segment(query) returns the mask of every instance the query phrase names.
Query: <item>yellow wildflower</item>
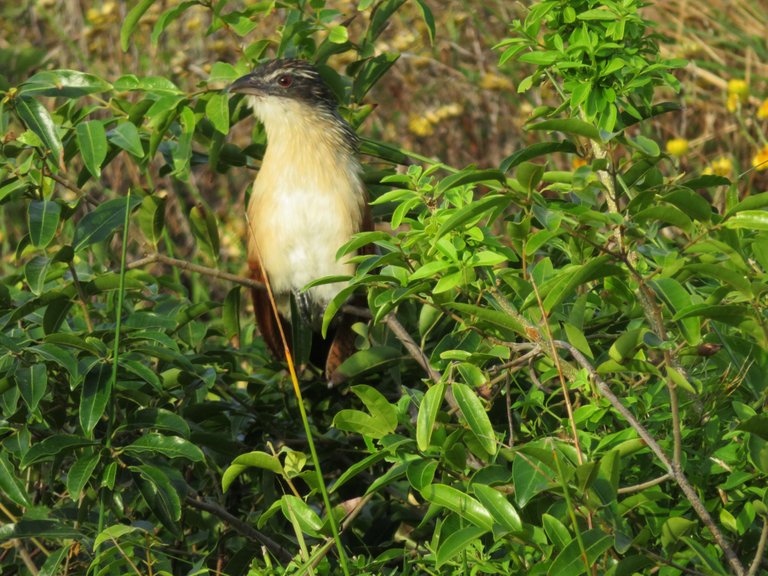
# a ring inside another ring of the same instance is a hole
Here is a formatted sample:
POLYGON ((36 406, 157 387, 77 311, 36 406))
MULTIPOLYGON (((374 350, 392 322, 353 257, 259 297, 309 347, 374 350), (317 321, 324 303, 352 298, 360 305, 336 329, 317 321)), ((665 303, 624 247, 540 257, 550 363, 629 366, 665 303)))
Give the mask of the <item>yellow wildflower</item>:
POLYGON ((587 160, 584 158, 577 156, 572 159, 571 164, 573 170, 575 170, 579 168, 587 165, 587 160))
POLYGON ((768 145, 766 145, 753 157, 752 161, 752 165, 757 171, 761 171, 768 170, 768 145))
POLYGON ((703 174, 714 174, 720 176, 727 177, 731 174, 733 167, 731 159, 723 156, 721 156, 713 161, 703 172, 703 174))
POLYGON ((491 72, 487 72, 482 78, 480 82, 481 88, 488 90, 500 90, 509 91, 513 89, 513 85, 509 78, 491 72))
POLYGON ((758 109, 756 114, 758 119, 768 119, 768 98, 766 98, 761 104, 758 109))
POLYGON ((729 95, 736 95, 742 102, 746 101, 749 95, 749 87, 746 81, 738 79, 733 79, 728 82, 727 89, 729 95))
POLYGON ((729 112, 735 112, 741 102, 739 96, 735 94, 729 94, 727 98, 726 107, 729 112))
POLYGON ((676 138, 666 141, 666 152, 672 156, 680 158, 686 155, 688 151, 689 147, 689 143, 687 139, 683 138, 676 138))
POLYGON ((408 129, 414 134, 422 137, 431 135, 434 131, 432 123, 426 118, 415 115, 412 115, 409 120, 408 125, 408 129))

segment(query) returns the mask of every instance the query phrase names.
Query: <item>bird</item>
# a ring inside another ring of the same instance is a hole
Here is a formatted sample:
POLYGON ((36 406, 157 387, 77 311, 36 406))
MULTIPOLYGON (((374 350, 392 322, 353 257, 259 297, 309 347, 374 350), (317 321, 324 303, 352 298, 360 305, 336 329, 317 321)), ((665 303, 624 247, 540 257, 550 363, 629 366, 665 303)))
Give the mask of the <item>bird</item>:
MULTIPOLYGON (((315 334, 319 333, 327 306, 345 286, 347 282, 335 282, 304 289, 311 281, 328 276, 352 276, 356 268, 348 259, 336 259, 337 250, 359 232, 373 230, 373 225, 358 149, 359 140, 354 130, 340 115, 337 100, 314 64, 302 59, 280 58, 265 62, 229 85, 229 92, 243 94, 255 117, 264 127, 268 143, 247 204, 247 260, 251 279, 262 283, 268 280, 279 311, 279 320, 273 313, 266 290, 252 289, 256 320, 261 334, 272 354, 279 359, 286 360, 278 325, 300 321, 309 326, 315 334), (291 318, 291 298, 293 294, 300 318, 291 318)), ((346 379, 338 368, 355 350, 354 317, 342 312, 335 320, 324 343, 326 347, 324 373, 330 386, 346 379)), ((314 345, 313 357, 318 358, 314 345)))

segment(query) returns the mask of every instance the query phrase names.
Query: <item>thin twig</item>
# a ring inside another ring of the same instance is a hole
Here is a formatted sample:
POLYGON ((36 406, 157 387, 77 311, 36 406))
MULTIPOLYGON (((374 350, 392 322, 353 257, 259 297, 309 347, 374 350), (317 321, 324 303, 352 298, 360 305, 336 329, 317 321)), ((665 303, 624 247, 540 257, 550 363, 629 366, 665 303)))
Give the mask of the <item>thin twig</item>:
POLYGON ((282 561, 287 562, 293 558, 293 555, 278 543, 233 515, 216 504, 189 496, 185 500, 187 504, 200 510, 208 512, 218 517, 234 530, 252 541, 256 541, 264 545, 273 554, 282 561))
POLYGON ((764 558, 764 554, 766 549, 766 544, 768 541, 768 519, 763 521, 763 526, 757 549, 753 561, 750 566, 746 576, 755 576, 757 573, 764 558))
POLYGON ((127 264, 126 269, 132 269, 141 268, 154 263, 161 263, 184 270, 188 270, 194 272, 215 278, 232 282, 251 288, 263 289, 265 284, 248 278, 232 274, 213 268, 203 266, 186 261, 169 257, 158 253, 154 253, 145 257, 127 264))
POLYGON ((671 475, 669 474, 665 474, 661 476, 649 481, 628 486, 618 488, 617 493, 620 494, 625 494, 637 492, 660 484, 670 479, 671 475))

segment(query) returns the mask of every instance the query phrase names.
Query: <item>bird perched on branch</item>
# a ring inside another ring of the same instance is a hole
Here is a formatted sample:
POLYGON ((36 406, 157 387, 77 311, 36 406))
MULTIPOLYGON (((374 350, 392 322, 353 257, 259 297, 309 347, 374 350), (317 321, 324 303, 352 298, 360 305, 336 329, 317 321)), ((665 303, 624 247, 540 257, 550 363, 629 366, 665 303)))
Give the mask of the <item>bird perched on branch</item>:
MULTIPOLYGON (((234 82, 228 90, 244 94, 257 119, 265 126, 267 146, 247 207, 248 261, 252 278, 262 282, 267 278, 275 297, 283 324, 290 319, 290 296, 294 294, 302 320, 316 332, 320 329, 325 308, 346 284, 340 282, 315 286, 306 291, 301 291, 309 282, 325 276, 350 275, 354 273, 354 264, 336 258, 337 250, 357 232, 372 229, 372 222, 357 152, 358 140, 352 128, 338 113, 336 99, 313 65, 299 59, 277 59, 264 64, 234 82)), ((325 373, 331 384, 343 380, 337 368, 354 350, 353 318, 341 314, 329 334, 325 373)), ((278 321, 272 311, 266 290, 253 290, 256 319, 262 335, 273 354, 284 359, 284 350, 278 329, 278 321)))

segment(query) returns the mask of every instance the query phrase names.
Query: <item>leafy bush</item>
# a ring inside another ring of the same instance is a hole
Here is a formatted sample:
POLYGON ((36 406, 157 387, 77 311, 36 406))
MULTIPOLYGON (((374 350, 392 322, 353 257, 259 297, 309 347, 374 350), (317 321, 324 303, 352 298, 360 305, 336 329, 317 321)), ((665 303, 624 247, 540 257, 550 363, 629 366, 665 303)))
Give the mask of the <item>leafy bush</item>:
MULTIPOLYGON (((212 61, 207 79, 188 88, 166 76, 124 74, 110 81, 95 72, 45 68, 23 79, 8 71, 1 112, 0 195, 6 225, 0 303, 0 474, 4 573, 339 574, 760 573, 768 534, 768 422, 766 418, 768 197, 753 181, 686 172, 653 138, 653 122, 679 113, 676 70, 685 62, 664 58, 640 1, 546 0, 533 4, 497 45, 501 68, 513 66, 519 93, 537 90, 552 97, 532 112, 526 128, 538 138, 495 167, 456 169, 369 138, 363 142, 379 230, 358 235, 340 253, 374 242, 379 254, 357 257, 357 273, 325 316, 328 321, 353 289, 366 291, 372 321, 357 324, 360 350, 344 366, 352 385, 328 392, 310 367, 302 373, 303 400, 281 367, 268 357, 242 299, 238 243, 197 185, 204 177, 234 188, 264 151, 264 136, 242 103, 221 90, 269 53, 315 59, 356 128, 374 111, 364 98, 397 60, 397 53, 376 50, 384 28, 410 6, 430 39, 440 32, 426 2, 360 2, 357 22, 322 1, 205 5, 209 36, 223 32, 243 50, 231 61, 212 61), (259 21, 278 16, 282 24, 275 38, 252 40, 259 21), (571 171, 562 170, 564 153, 579 158, 571 171), (198 251, 193 258, 183 249, 191 236, 198 251)), ((201 6, 140 0, 122 19, 121 48, 148 34, 154 45, 201 6)))

